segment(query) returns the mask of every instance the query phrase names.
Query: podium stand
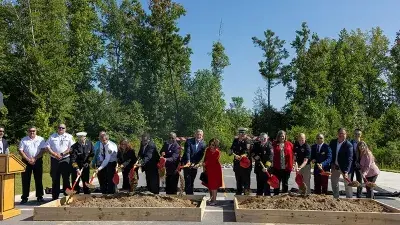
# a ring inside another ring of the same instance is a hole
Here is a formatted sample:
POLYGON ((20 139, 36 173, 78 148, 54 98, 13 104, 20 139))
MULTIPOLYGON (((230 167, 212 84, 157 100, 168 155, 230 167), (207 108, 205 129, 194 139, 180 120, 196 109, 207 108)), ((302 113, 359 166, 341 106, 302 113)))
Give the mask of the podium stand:
POLYGON ((24 172, 26 165, 19 159, 15 155, 11 154, 7 155, 8 154, 0 154, 0 221, 22 214, 19 209, 15 209, 15 174, 18 173, 24 172))

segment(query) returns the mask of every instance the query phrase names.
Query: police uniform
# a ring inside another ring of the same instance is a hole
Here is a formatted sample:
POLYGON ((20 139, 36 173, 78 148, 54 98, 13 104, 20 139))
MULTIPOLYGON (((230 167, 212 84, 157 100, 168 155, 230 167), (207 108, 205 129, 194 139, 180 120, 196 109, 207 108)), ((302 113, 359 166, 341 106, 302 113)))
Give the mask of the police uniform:
MULTIPOLYGON (((86 182, 89 182, 89 173, 90 167, 89 169, 90 158, 94 156, 92 142, 86 139, 84 143, 78 142, 72 145, 71 160, 72 166, 76 172, 72 172, 72 180, 74 181, 77 177, 77 171, 83 169, 81 172, 81 176, 77 183, 79 183, 79 180, 82 180, 83 186, 83 190, 84 194, 90 194, 89 188, 86 186, 86 182)), ((82 136, 86 136, 86 132, 80 132, 76 134, 78 137, 82 136)), ((77 193, 79 193, 80 189, 79 185, 77 185, 74 187, 77 193)))
MULTIPOLYGON (((234 158, 233 163, 233 170, 235 174, 236 183, 237 187, 236 191, 236 195, 241 195, 245 190, 245 194, 250 191, 250 177, 252 168, 251 164, 248 168, 244 168, 240 166, 240 160, 238 160, 234 158)), ((248 147, 251 143, 249 139, 247 138, 240 140, 239 138, 235 138, 233 141, 231 148, 231 153, 241 156, 242 155, 246 155, 249 159, 251 163, 250 150, 248 147)), ((239 129, 239 133, 245 132, 245 129, 239 129)))
POLYGON ((268 177, 264 171, 263 170, 262 165, 260 165, 260 161, 264 166, 265 168, 269 168, 272 164, 273 157, 272 150, 272 143, 269 141, 263 144, 259 141, 255 142, 252 150, 252 154, 253 158, 257 156, 259 157, 259 160, 255 160, 254 174, 255 173, 256 174, 257 188, 257 195, 261 195, 270 196, 270 185, 267 183, 268 177))
POLYGON ((62 156, 60 160, 56 159, 55 157, 51 155, 51 167, 50 172, 52 179, 52 196, 53 200, 58 199, 60 192, 60 177, 62 177, 63 185, 64 195, 68 195, 64 191, 71 188, 69 176, 70 176, 72 169, 70 162, 70 154, 64 154, 64 152, 68 151, 72 146, 75 143, 71 134, 66 133, 62 134, 54 133, 48 138, 46 145, 46 147, 50 148, 52 151, 62 156))
POLYGON ((98 172, 97 176, 99 181, 101 192, 104 194, 111 194, 115 193, 116 186, 113 182, 113 177, 116 169, 117 161, 117 156, 118 148, 116 144, 109 140, 108 140, 106 144, 102 143, 101 142, 100 146, 97 163, 98 163, 98 172))
POLYGON ((26 163, 26 168, 24 172, 23 171, 21 175, 22 183, 22 194, 21 198, 23 202, 27 202, 29 195, 32 172, 34 177, 35 182, 36 196, 40 202, 43 198, 43 186, 42 182, 43 172, 43 162, 41 154, 41 149, 45 147, 45 142, 44 138, 40 136, 36 136, 36 137, 32 139, 28 136, 25 136, 20 142, 19 147, 19 151, 23 151, 27 158, 36 158, 34 165, 32 165, 24 158, 22 158, 22 162, 26 163))

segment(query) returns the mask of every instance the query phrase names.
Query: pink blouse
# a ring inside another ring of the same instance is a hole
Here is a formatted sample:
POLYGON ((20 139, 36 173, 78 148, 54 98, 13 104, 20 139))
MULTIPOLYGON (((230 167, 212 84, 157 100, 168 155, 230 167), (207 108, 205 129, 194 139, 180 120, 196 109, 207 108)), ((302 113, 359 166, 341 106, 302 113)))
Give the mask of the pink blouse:
POLYGON ((370 155, 362 155, 360 160, 361 172, 363 176, 368 177, 372 177, 378 175, 380 172, 379 168, 378 168, 373 159, 370 155))

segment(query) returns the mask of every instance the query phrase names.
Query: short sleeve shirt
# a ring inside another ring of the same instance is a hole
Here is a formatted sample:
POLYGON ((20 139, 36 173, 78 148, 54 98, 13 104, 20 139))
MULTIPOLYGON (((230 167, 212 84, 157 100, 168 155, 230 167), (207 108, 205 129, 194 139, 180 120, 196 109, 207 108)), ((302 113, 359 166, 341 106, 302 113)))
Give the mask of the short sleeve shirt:
MULTIPOLYGON (((75 142, 71 134, 65 133, 61 135, 57 134, 59 133, 55 133, 51 135, 47 141, 46 146, 51 148, 52 150, 53 151, 59 154, 63 153, 64 152, 72 146, 75 142)), ((69 157, 69 153, 68 155, 63 156, 63 158, 65 158, 69 157)))
POLYGON ((19 146, 19 150, 24 152, 27 157, 30 158, 36 157, 40 152, 42 148, 46 147, 44 138, 40 136, 37 136, 33 139, 32 140, 29 136, 25 136, 20 142, 19 146))

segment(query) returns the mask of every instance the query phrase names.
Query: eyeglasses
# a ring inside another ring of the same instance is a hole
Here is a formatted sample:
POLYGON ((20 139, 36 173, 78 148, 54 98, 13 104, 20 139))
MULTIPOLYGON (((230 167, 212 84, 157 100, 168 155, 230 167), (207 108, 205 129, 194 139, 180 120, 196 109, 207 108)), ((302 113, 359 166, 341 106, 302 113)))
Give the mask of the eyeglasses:
POLYGON ((29 130, 30 133, 32 133, 36 132, 36 130, 29 130))
POLYGON ((65 129, 65 127, 58 127, 58 129, 65 129))
POLYGON ((324 139, 321 137, 316 138, 319 140, 324 139))
POLYGON ((4 130, 0 130, 0 133, 4 133, 4 130))

